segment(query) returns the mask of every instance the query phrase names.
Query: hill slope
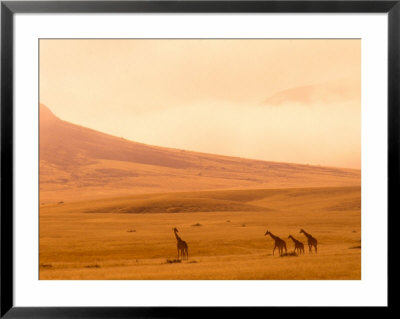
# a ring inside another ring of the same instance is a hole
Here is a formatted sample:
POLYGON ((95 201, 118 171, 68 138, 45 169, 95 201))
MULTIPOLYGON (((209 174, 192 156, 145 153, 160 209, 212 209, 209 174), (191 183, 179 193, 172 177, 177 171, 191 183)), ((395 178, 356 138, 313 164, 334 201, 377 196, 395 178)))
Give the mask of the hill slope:
POLYGON ((254 160, 187 151, 147 145, 112 136, 58 119, 45 105, 40 105, 40 201, 47 203, 127 195, 137 193, 147 193, 228 189, 272 188, 360 185, 360 171, 356 170, 254 160))

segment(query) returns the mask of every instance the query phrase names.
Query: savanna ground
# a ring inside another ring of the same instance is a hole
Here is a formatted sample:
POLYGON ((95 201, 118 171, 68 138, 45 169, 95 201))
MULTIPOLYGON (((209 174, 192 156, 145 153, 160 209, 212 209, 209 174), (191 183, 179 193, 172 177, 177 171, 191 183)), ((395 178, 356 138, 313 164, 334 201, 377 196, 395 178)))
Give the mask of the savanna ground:
POLYGON ((361 279, 361 187, 307 188, 189 192, 137 195, 119 198, 78 202, 62 202, 55 205, 41 205, 40 210, 40 279, 45 280, 57 279, 92 280, 117 279, 179 279, 266 280, 325 279, 361 279), (280 257, 277 251, 272 255, 273 239, 263 236, 267 229, 286 241, 289 253, 293 250, 293 242, 286 237, 290 234, 304 243, 306 250, 305 255, 280 257), (180 263, 166 262, 177 258, 176 240, 172 230, 176 226, 182 239, 189 245, 189 259, 180 263), (318 239, 318 254, 309 254, 305 236, 298 233, 302 227, 318 239))

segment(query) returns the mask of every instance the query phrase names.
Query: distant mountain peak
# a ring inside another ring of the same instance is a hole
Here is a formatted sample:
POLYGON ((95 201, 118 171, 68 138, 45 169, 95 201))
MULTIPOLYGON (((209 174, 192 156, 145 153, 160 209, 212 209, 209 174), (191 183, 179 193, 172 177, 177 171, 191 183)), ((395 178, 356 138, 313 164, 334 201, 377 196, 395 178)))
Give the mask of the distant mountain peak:
POLYGON ((298 103, 307 105, 308 104, 321 102, 328 103, 333 103, 354 100, 360 100, 361 96, 361 87, 359 82, 345 78, 339 80, 316 84, 289 88, 285 90, 277 92, 262 102, 265 105, 281 105, 287 103, 298 103))

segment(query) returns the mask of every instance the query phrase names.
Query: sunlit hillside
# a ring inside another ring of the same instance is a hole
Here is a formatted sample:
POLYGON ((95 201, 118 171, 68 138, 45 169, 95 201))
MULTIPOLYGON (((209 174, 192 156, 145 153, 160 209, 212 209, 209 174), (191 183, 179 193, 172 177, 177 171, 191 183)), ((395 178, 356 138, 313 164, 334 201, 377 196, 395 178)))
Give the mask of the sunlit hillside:
POLYGON ((63 121, 55 116, 46 106, 41 105, 40 110, 40 200, 42 204, 56 203, 61 201, 82 200, 145 193, 231 189, 277 188, 298 187, 337 186, 360 185, 360 171, 356 170, 285 163, 270 162, 186 151, 143 144, 112 136, 80 126, 63 121))

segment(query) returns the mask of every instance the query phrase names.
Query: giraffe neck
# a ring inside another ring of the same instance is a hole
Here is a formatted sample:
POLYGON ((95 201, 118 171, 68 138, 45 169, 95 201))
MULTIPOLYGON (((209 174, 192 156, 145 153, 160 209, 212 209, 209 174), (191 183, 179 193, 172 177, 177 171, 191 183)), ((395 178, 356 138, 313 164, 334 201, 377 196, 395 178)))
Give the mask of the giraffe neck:
POLYGON ((294 241, 292 242, 296 242, 295 238, 292 236, 288 237, 294 241))
POLYGON ((313 237, 305 231, 303 230, 304 235, 308 238, 313 237))
POLYGON ((271 233, 268 234, 270 235, 272 239, 277 240, 278 237, 274 235, 271 233))
POLYGON ((175 236, 178 242, 182 241, 180 237, 178 235, 176 231, 174 231, 175 236))

